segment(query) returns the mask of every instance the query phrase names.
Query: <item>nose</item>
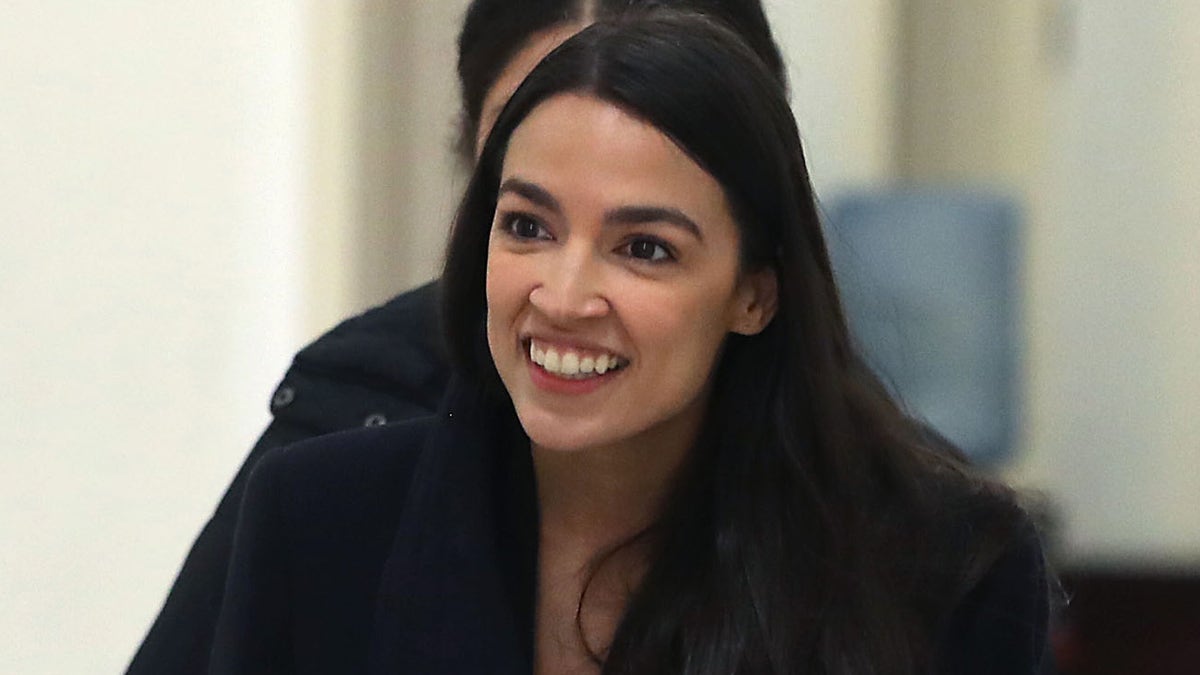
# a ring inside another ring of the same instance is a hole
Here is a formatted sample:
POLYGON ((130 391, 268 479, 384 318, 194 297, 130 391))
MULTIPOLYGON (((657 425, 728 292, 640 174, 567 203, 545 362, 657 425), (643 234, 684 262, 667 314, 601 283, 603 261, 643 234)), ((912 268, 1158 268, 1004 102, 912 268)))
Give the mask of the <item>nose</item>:
POLYGON ((529 302, 540 312, 552 321, 561 322, 602 317, 610 311, 610 305, 603 291, 603 273, 598 262, 594 261, 589 251, 565 252, 548 260, 540 282, 530 291, 529 302))

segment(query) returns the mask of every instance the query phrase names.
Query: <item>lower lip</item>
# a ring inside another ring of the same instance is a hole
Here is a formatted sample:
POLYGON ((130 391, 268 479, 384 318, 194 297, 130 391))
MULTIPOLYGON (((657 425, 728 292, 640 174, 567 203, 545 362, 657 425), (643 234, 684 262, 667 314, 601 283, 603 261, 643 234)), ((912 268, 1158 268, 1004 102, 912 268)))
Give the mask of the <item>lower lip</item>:
POLYGON ((573 395, 581 395, 590 393, 607 383, 617 374, 616 372, 582 379, 567 379, 553 375, 526 357, 526 362, 529 368, 531 380, 538 388, 551 393, 573 395))

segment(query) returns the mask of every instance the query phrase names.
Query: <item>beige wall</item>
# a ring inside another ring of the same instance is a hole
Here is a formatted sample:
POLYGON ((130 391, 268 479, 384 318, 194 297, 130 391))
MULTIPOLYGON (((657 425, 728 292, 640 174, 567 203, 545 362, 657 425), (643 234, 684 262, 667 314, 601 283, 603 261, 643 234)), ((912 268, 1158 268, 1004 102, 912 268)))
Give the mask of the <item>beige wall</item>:
POLYGON ((443 0, 439 2, 369 0, 363 32, 364 82, 364 108, 360 117, 364 141, 359 165, 363 198, 357 256, 362 271, 355 279, 362 298, 374 303, 435 276, 440 268, 442 248, 452 219, 459 191, 451 149, 458 98, 454 71, 457 28, 467 3, 463 0, 443 0))
POLYGON ((900 2, 891 0, 766 0, 765 5, 788 65, 793 106, 807 154, 813 181, 820 197, 830 197, 846 186, 884 183, 894 175, 897 108, 893 85, 898 72, 899 26, 897 21, 900 2))
POLYGON ((898 99, 897 132, 897 174, 905 179, 921 181, 968 181, 996 183, 1021 191, 1027 187, 1042 153, 1046 78, 1056 56, 1045 41, 1051 38, 1050 0, 902 0, 898 18, 902 33, 899 75, 893 87, 898 99))
POLYGON ((314 337, 345 316, 376 304, 436 276, 463 177, 453 153, 458 95, 454 70, 454 40, 467 0, 420 1, 364 0, 354 2, 308 3, 308 21, 313 48, 308 56, 313 120, 308 208, 309 269, 305 332, 314 337))
POLYGON ((312 56, 315 89, 312 96, 317 116, 314 156, 316 174, 312 183, 313 232, 323 244, 314 247, 309 286, 323 303, 310 312, 309 330, 315 335, 345 314, 369 307, 436 276, 440 267, 442 251, 463 179, 451 149, 454 138, 458 95, 454 71, 455 37, 467 0, 446 0, 439 2, 367 0, 312 5, 314 39, 325 47, 312 56))

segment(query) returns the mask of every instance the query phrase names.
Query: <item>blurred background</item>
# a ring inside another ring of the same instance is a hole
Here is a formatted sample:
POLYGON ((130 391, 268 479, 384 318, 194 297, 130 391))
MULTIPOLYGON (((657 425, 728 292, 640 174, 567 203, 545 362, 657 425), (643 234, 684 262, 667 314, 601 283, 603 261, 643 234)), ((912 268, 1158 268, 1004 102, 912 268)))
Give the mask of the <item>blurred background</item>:
MULTIPOLYGON (((158 609, 191 542, 268 419, 268 398, 295 351, 338 320, 433 277, 463 177, 450 152, 455 127, 454 36, 466 0, 219 0, 208 2, 17 0, 0 7, 0 434, 0 673, 121 672, 158 609)), ((1097 649, 1169 651, 1200 640, 1200 409, 1200 27, 1200 4, 1190 0, 767 0, 773 25, 790 65, 793 102, 819 196, 832 214, 855 199, 916 185, 1000 198, 1016 233, 1010 306, 1012 373, 1008 432, 986 465, 1027 491, 1050 526, 1052 554, 1076 594, 1079 617, 1056 633, 1068 672, 1195 672, 1097 669, 1097 649)))

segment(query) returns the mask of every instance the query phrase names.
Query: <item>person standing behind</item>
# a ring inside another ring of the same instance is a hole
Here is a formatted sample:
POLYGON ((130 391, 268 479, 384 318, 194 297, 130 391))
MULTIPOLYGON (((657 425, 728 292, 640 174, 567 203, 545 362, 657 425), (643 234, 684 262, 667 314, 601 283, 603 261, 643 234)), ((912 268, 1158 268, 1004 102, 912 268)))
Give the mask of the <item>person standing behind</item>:
MULTIPOLYGON (((206 673, 212 637, 224 589, 237 515, 249 474, 263 454, 273 448, 341 430, 398 422, 435 412, 450 377, 438 327, 438 285, 436 281, 401 294, 381 306, 344 321, 299 352, 271 398, 272 422, 257 441, 191 548, 164 605, 127 669, 127 675, 206 673)), ((522 80, 547 53, 590 23, 631 10, 662 7, 702 13, 732 28, 754 51, 783 89, 787 88, 783 60, 759 0, 536 0, 514 4, 505 0, 474 0, 466 11, 458 42, 458 73, 461 103, 458 151, 465 164, 472 165, 496 117, 522 80)))

